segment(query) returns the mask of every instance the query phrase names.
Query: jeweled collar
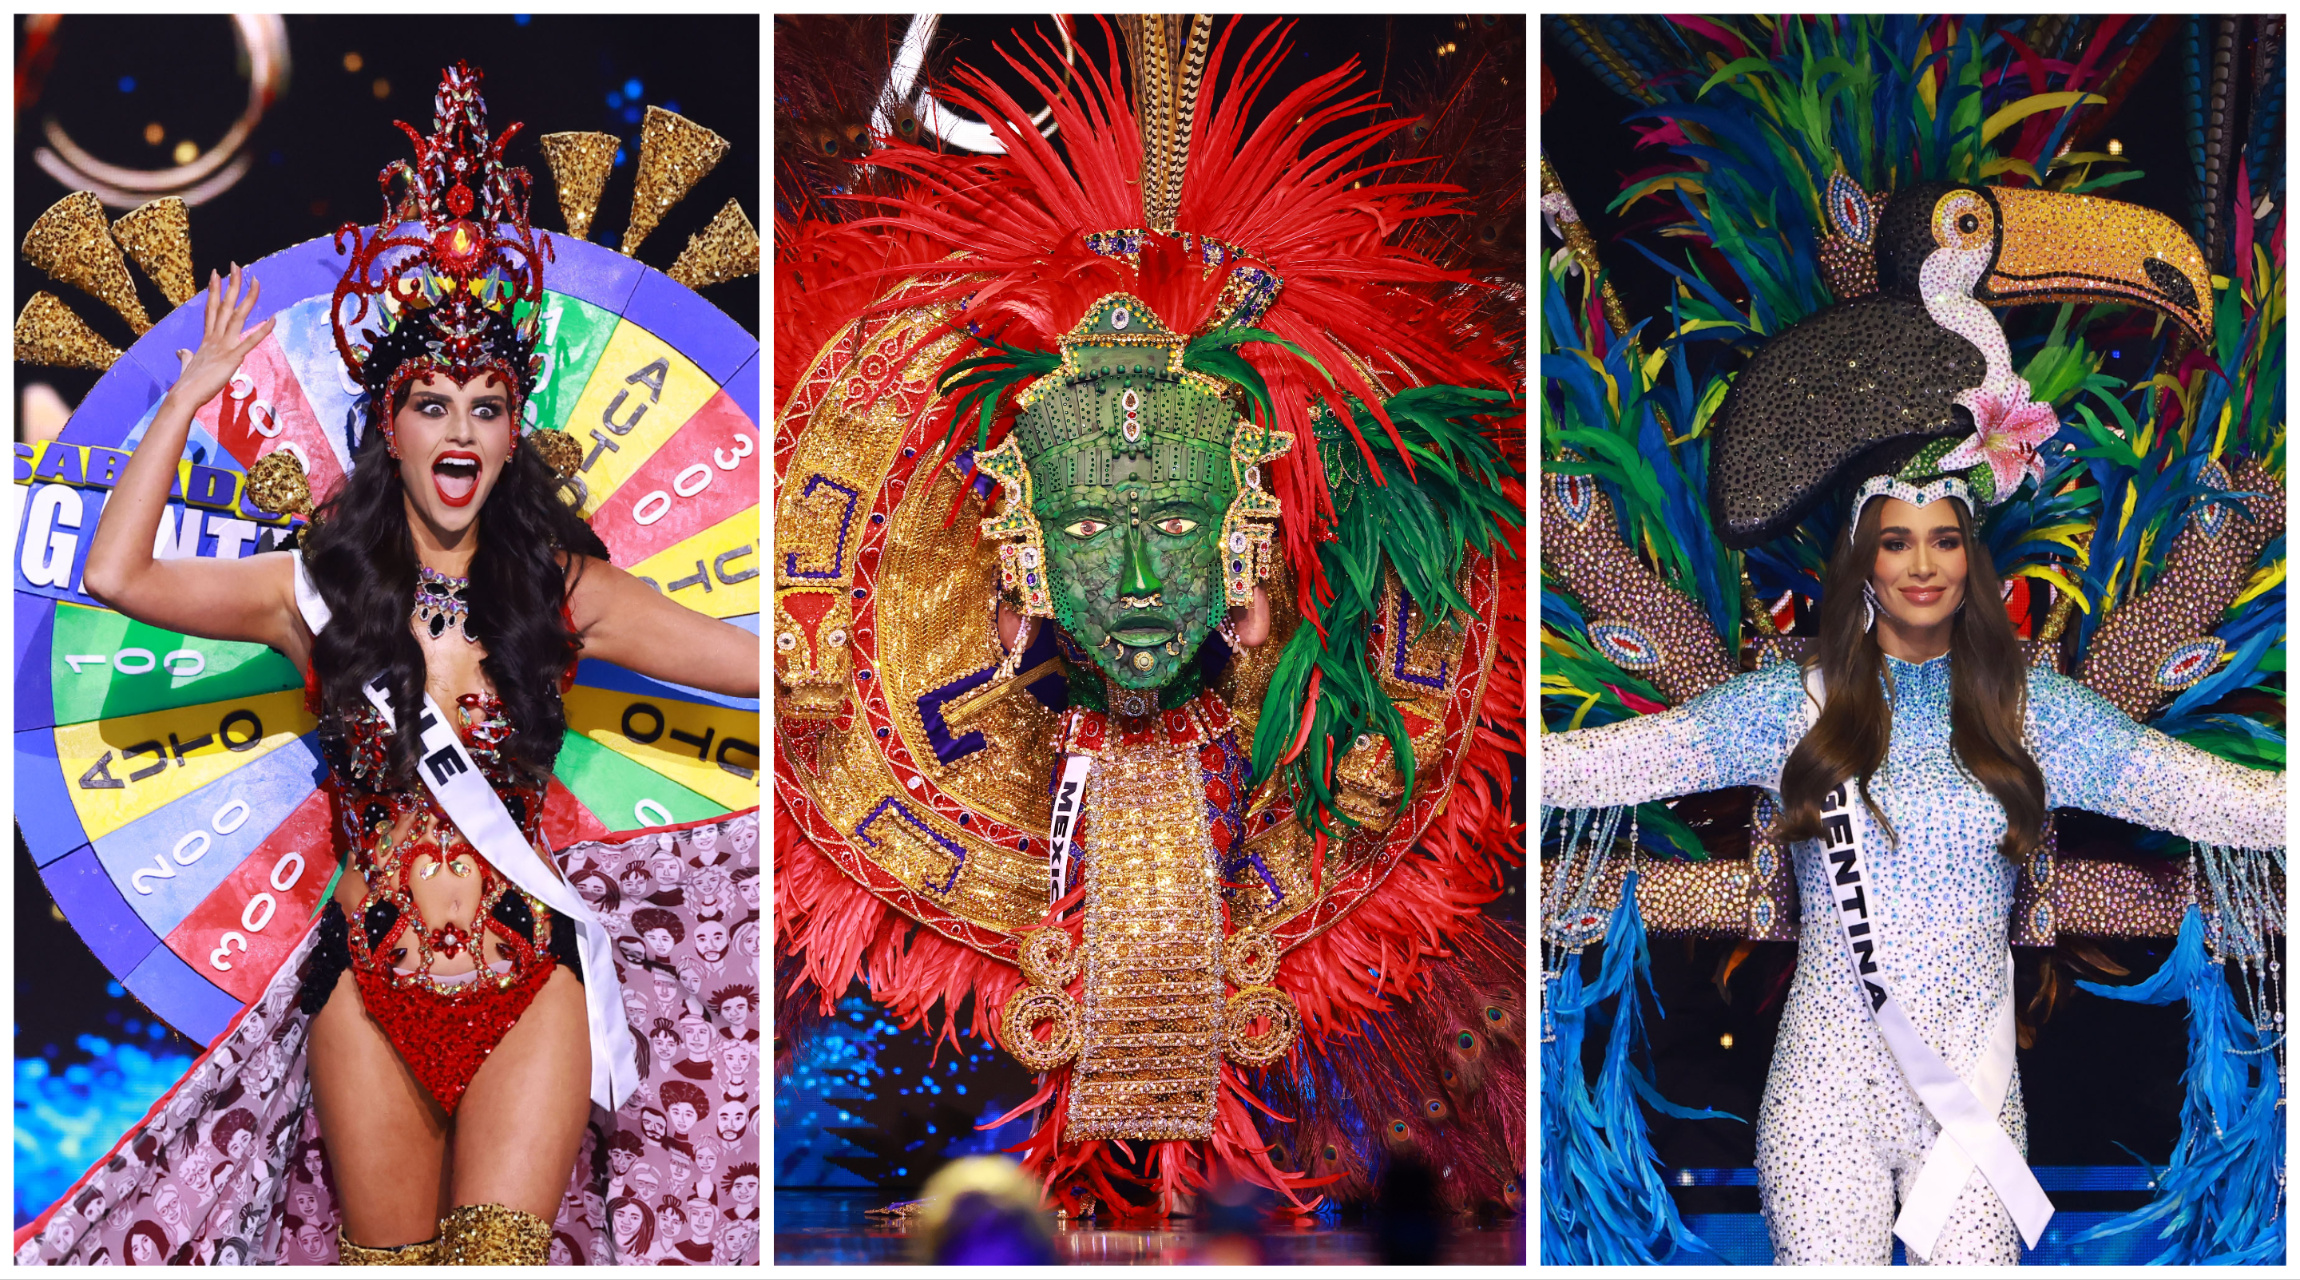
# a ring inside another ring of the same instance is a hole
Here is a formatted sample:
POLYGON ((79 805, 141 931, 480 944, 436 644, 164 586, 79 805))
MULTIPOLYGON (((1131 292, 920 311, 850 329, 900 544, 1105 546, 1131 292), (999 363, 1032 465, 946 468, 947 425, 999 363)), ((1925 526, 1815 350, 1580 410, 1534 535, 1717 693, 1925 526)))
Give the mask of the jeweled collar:
POLYGON ((1913 662, 1885 653, 1884 677, 1889 695, 1903 703, 1918 699, 1931 700, 1937 696, 1945 697, 1950 687, 1950 653, 1945 652, 1920 662, 1913 662))
POLYGON ((1104 711, 1072 708, 1064 712, 1057 726, 1056 745, 1058 754, 1095 755, 1111 747, 1161 743, 1179 747, 1214 741, 1230 731, 1234 722, 1225 702, 1213 691, 1206 691, 1181 706, 1139 716, 1114 715, 1104 711))

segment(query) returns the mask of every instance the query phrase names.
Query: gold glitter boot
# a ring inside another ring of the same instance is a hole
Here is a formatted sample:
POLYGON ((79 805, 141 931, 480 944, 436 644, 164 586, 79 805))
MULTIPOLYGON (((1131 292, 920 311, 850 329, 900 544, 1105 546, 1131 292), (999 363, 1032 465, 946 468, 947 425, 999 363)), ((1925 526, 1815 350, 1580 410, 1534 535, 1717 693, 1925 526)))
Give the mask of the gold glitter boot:
POLYGON ((547 1263, 552 1224, 542 1218, 498 1204, 456 1205, 440 1222, 438 1264, 443 1265, 543 1265, 547 1263))
POLYGON ((417 1243, 391 1247, 367 1247, 355 1243, 339 1230, 339 1265, 435 1265, 440 1261, 438 1238, 417 1243))

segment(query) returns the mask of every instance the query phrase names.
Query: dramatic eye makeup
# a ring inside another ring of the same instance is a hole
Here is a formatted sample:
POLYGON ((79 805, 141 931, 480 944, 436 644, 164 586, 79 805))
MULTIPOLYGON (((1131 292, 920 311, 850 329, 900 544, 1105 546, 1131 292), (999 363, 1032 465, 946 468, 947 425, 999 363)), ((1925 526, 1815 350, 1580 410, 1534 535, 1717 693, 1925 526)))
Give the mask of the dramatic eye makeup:
MULTIPOLYGON (((431 416, 442 416, 452 403, 448 398, 434 393, 423 392, 411 397, 411 404, 418 412, 431 416)), ((507 401, 501 396, 490 396, 473 401, 471 407, 474 415, 481 418, 491 418, 499 416, 506 411, 507 401)))
MULTIPOLYGON (((1895 526, 1883 530, 1879 545, 1880 550, 1896 554, 1910 550, 1912 546, 1912 537, 1907 529, 1895 526)), ((1962 547, 1962 531, 1953 526, 1944 526, 1930 532, 1932 546, 1937 550, 1954 551, 1962 547)))

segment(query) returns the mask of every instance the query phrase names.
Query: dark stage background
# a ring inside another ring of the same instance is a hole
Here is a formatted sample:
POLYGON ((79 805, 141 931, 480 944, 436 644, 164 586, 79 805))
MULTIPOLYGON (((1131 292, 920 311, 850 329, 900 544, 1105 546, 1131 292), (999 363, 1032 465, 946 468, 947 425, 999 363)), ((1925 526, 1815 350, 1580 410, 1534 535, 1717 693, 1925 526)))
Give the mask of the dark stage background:
MULTIPOLYGON (((1779 1025, 1794 944, 1762 943, 1731 980, 1729 1001, 1712 981, 1732 942, 1655 937, 1652 942, 1654 992, 1667 1017, 1647 1019, 1656 1081, 1664 1097, 1683 1106, 1721 1109, 1749 1122, 1679 1120, 1647 1110, 1652 1141, 1676 1200, 1691 1226, 1736 1261, 1769 1260, 1754 1179, 1754 1123, 1779 1025)), ((2186 1054, 2184 1006, 2151 1007, 2112 1002, 2063 985, 2056 1007, 2017 1056, 2029 1123, 2030 1159, 2060 1212, 2051 1231, 2069 1235, 2098 1216, 2138 1208, 2150 1199, 2143 1159, 2163 1165, 2177 1136, 2186 1054)), ((1658 148, 1641 149, 1624 117, 1637 106, 1607 89, 1580 61, 1545 38, 1541 68, 1556 81, 1556 99, 1541 119, 1539 145, 1591 231, 1629 317, 1668 316, 1670 277, 1625 243, 1628 227, 1652 218, 1650 202, 1614 213, 1606 208, 1630 175, 1666 158, 1658 148)), ((2099 141, 2115 137, 2141 176, 2108 194, 2184 218, 2190 153, 2181 128, 2180 59, 2167 54, 2144 71, 2099 141)), ((2153 973, 2171 950, 2171 940, 2102 942, 2099 950, 2134 976, 2106 980, 2124 984, 2153 973)), ((2143 833, 2113 820, 2061 810, 2062 837, 2130 843, 2143 833)), ((2025 1011, 2037 990, 2039 952, 2018 950, 2016 997, 2025 1011)), ((2106 373, 2132 378, 2141 352, 2107 354, 2106 373)), ((1593 1080, 1606 1029, 1593 1025, 1587 1043, 1593 1080)), ((1644 244, 1679 262, 1685 255, 1647 232, 1644 244)), ((1544 231, 1541 250, 1546 256, 1562 243, 1544 231)))
MULTIPOLYGON (((836 1015, 799 1045, 775 1090, 775 1181, 778 1192, 815 1188, 877 1188, 874 1204, 910 1197, 947 1159, 1010 1147, 1028 1134, 1027 1118, 987 1132, 975 1129, 1031 1096, 1033 1078, 1003 1052, 969 1035, 935 1049, 921 1030, 902 1031, 867 1001, 859 985, 847 991, 836 1015)), ((1257 101, 1263 111, 1306 81, 1356 57, 1364 78, 1356 87, 1393 104, 1451 69, 1444 61, 1475 49, 1514 59, 1507 77, 1515 87, 1525 73, 1523 17, 1327 15, 1300 19, 1246 18, 1232 40, 1233 62, 1252 37, 1272 22, 1290 22, 1294 49, 1257 101)), ((989 71, 1027 107, 1038 100, 993 50, 1015 50, 1017 30, 1053 31, 1048 20, 1008 16, 944 15, 935 48, 953 41, 952 59, 989 71)), ((849 1232, 829 1229, 806 1237, 777 1236, 777 1262, 900 1261, 899 1251, 849 1232)), ((1526 912, 1523 868, 1488 912, 1522 925, 1526 912)), ((1076 39, 1105 67, 1109 62, 1099 26, 1090 18, 1079 19, 1076 39)), ((1524 821, 1524 760, 1512 758, 1514 811, 1524 821)), ((1522 201, 1504 235, 1519 244, 1524 230, 1522 201)), ((786 1200, 787 1209, 828 1203, 819 1196, 786 1200)), ((791 204, 778 168, 778 206, 791 204)), ((906 20, 893 19, 890 39, 900 41, 906 20)), ((1356 1260, 1345 1253, 1315 1255, 1318 1261, 1356 1260)), ((1217 83, 1211 65, 1205 83, 1217 83)))
MULTIPOLYGON (((500 15, 483 17, 285 17, 289 69, 282 92, 253 130, 246 176, 189 212, 196 271, 250 262, 353 221, 374 222, 383 208, 375 174, 410 148, 391 122, 400 118, 428 135, 439 70, 461 58, 484 71, 491 132, 526 121, 508 156, 533 173, 531 216, 539 231, 563 232, 555 187, 535 136, 570 129, 613 133, 626 142, 589 233, 593 243, 618 244, 628 216, 640 124, 646 104, 673 110, 727 138, 729 152, 653 230, 637 256, 661 270, 730 198, 760 224, 760 21, 757 17, 500 15)), ((16 844, 15 1223, 22 1224, 64 1190, 179 1075, 199 1048, 161 1025, 116 984, 56 911, 19 836, 16 844)), ((186 142, 196 151, 215 145, 247 106, 247 79, 227 17, 67 16, 47 30, 16 18, 15 236, 69 189, 33 161, 51 118, 99 160, 140 169, 167 168, 186 142)), ((113 345, 125 349, 135 337, 123 320, 75 289, 56 285, 19 257, 14 270, 17 300, 50 288, 113 345)), ((707 299, 757 334, 761 297, 756 276, 710 287, 707 299)), ((18 390, 42 382, 75 405, 99 374, 18 365, 18 390)), ((138 275, 147 311, 165 315, 166 300, 138 275)))

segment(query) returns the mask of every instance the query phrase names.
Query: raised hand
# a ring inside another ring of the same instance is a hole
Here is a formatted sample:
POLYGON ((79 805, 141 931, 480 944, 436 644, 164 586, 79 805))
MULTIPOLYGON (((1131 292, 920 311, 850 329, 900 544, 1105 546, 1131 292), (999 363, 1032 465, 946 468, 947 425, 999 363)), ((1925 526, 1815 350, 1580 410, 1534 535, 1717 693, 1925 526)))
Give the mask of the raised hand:
POLYGON ((277 649, 302 668, 309 662, 310 635, 296 609, 290 560, 285 554, 155 557, 157 537, 196 409, 224 391, 247 354, 273 330, 271 319, 242 331, 259 293, 235 266, 228 281, 211 272, 203 334, 198 351, 178 351, 184 365, 176 385, 167 392, 106 503, 87 556, 79 584, 86 593, 128 617, 160 629, 215 639, 263 643, 277 649))
POLYGON ((212 271, 208 288, 202 340, 197 351, 180 350, 176 353, 183 364, 177 383, 170 393, 192 408, 203 405, 226 389, 247 354, 271 332, 276 316, 242 330, 260 294, 260 281, 244 281, 241 268, 235 263, 227 279, 212 271))

